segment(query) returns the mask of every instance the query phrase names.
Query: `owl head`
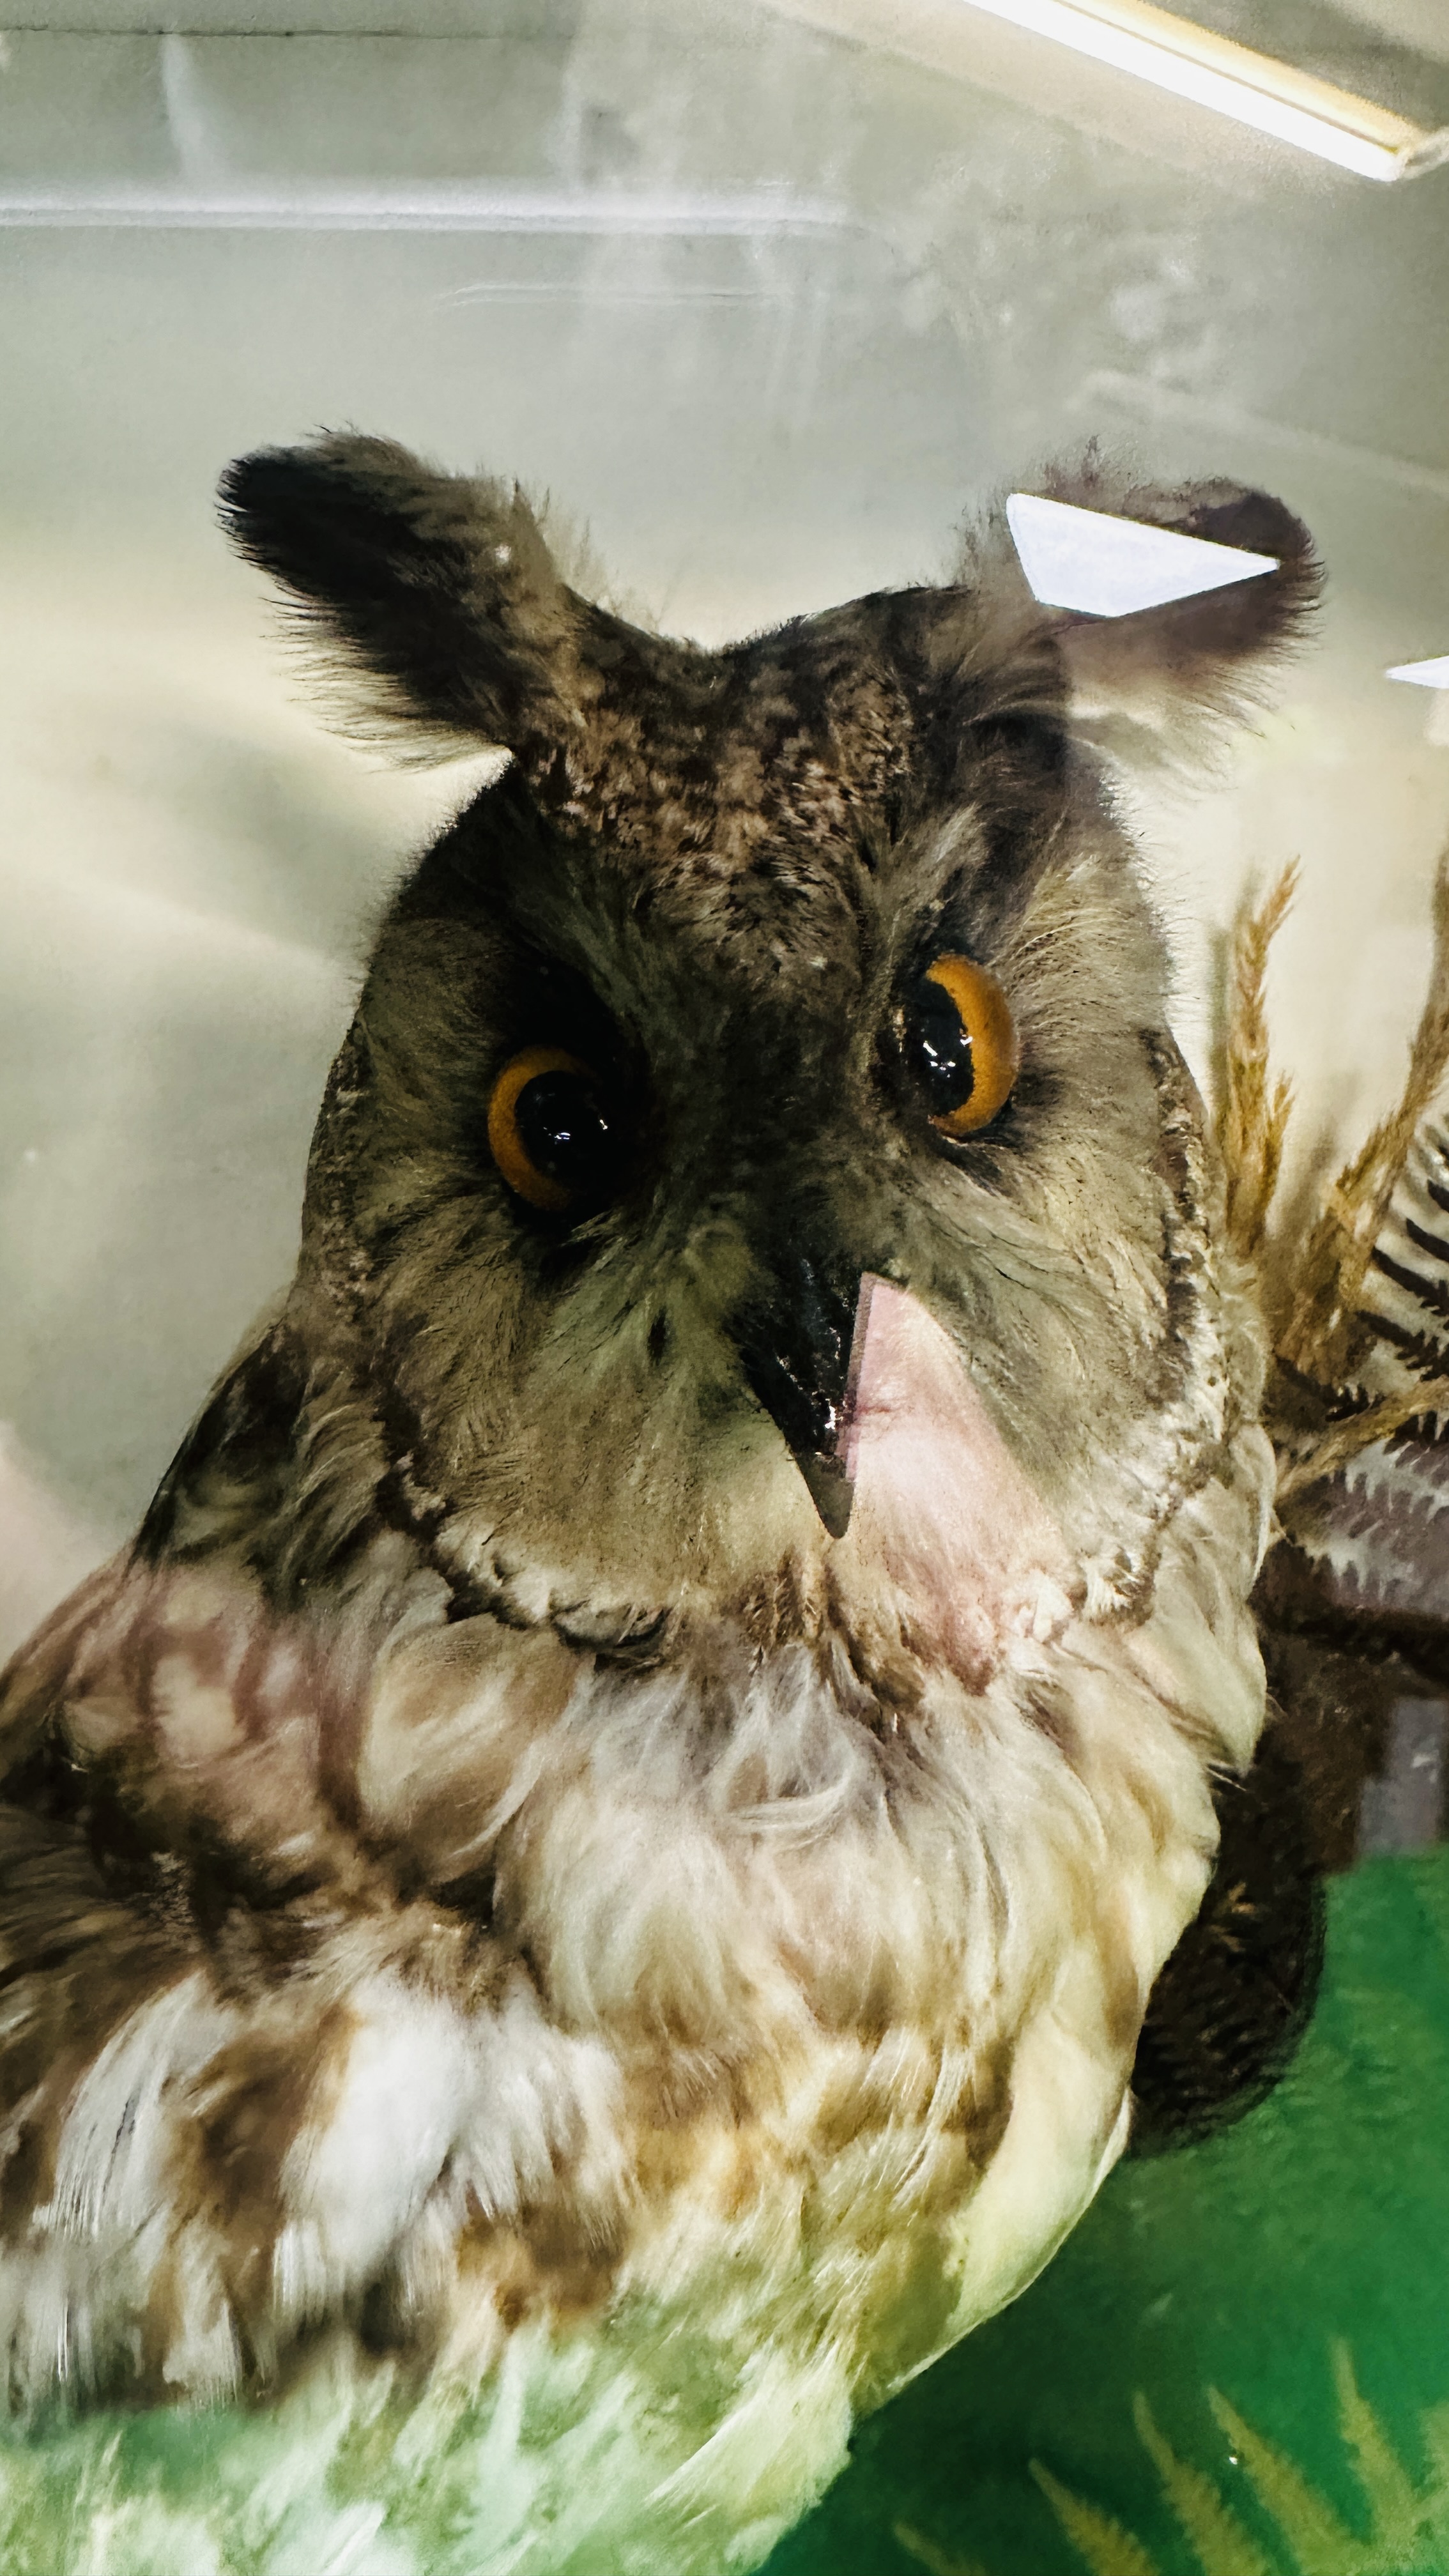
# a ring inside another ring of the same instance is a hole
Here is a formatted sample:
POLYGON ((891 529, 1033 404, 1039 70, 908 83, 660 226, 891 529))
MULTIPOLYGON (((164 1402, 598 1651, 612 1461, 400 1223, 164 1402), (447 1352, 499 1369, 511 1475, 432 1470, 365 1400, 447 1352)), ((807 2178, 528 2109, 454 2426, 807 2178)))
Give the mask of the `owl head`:
POLYGON ((448 476, 381 440, 344 435, 237 463, 222 490, 231 535, 298 607, 349 725, 420 758, 496 744, 512 758, 419 861, 388 912, 314 1140, 292 1332, 335 1372, 329 1404, 314 1396, 312 1491, 332 1493, 381 1456, 396 1501, 459 1581, 494 1608, 621 1651, 681 1620, 734 1621, 761 1638, 800 1631, 870 1584, 875 1522, 856 1497, 875 1420, 911 1427, 892 1491, 896 1530, 928 1531, 949 1487, 988 1556, 1013 1513, 1044 1511, 1073 1580, 1128 1605, 1151 1582, 1156 1530, 1255 1398, 1253 1350, 1225 1304, 1197 1103, 1167 1027, 1167 959, 1111 784, 1121 758, 1190 756, 1249 703, 1311 604, 1315 571, 1305 531, 1278 502, 1219 484, 1172 494, 1059 475, 1051 495, 1274 557, 1278 569, 1160 609, 1103 621, 1039 606, 997 517, 976 529, 950 582, 864 598, 715 652, 639 629, 567 585, 523 496, 499 482, 448 476))

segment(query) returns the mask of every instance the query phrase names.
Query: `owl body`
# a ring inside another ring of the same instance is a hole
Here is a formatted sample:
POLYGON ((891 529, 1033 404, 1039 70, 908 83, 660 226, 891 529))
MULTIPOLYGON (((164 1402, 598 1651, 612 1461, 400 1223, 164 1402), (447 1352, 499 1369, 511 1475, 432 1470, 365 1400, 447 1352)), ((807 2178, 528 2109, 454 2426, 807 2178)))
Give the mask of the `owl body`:
POLYGON ((1167 639, 1078 629, 1037 609, 985 537, 973 582, 869 601, 718 656, 636 633, 565 589, 517 497, 433 474, 381 443, 349 439, 239 468, 228 501, 240 537, 369 676, 374 715, 508 744, 515 760, 422 861, 390 912, 317 1128, 296 1283, 204 1410, 131 1547, 57 1614, 7 1677, 0 2300, 12 2395, 265 2396, 312 2371, 476 2413, 471 2567, 708 2569, 754 2563, 841 2462, 851 2418, 1025 2286, 1078 2215, 1128 2136, 1134 2051, 1154 1979, 1202 1900, 1217 1838, 1213 1783, 1251 1761, 1265 1693, 1248 1598, 1267 1539, 1272 1476, 1253 1297, 1228 1249, 1199 1105, 1167 1029, 1165 954, 1086 729, 1162 722, 1148 679, 1165 668, 1187 729, 1293 626, 1311 577, 1303 535, 1277 506, 1219 492, 1175 505, 1176 520, 1258 546, 1269 513, 1281 573, 1168 618, 1167 639), (1014 1030, 997 1107, 987 1041, 1014 1030))

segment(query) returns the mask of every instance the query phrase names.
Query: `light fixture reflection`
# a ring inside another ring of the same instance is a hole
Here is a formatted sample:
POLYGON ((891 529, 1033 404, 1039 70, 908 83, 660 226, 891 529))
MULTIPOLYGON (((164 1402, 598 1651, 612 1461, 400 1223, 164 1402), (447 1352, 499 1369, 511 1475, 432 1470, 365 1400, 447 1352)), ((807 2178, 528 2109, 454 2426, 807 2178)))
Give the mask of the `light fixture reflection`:
POLYGON ((1276 571, 1279 559, 1184 535, 1179 532, 1021 492, 1013 492, 1005 505, 1008 523, 1032 595, 1043 604, 1105 617, 1122 616, 1276 571))
POLYGON ((1431 692, 1424 740, 1438 748, 1449 749, 1449 653, 1441 656, 1390 667, 1384 674, 1388 680, 1410 684, 1431 692))
POLYGON ((1449 691, 1449 654, 1435 658, 1387 668, 1385 675, 1389 680, 1408 683, 1435 690, 1449 691))

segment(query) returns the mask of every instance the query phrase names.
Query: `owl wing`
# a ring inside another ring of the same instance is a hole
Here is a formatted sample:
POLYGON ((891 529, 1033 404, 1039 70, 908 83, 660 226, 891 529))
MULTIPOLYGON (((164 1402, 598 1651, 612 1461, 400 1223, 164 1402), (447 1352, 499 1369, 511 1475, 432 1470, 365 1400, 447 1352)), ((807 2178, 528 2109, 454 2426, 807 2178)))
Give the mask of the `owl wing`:
MULTIPOLYGON (((265 1689, 285 1736, 284 1690, 300 1699, 305 1677, 270 1669, 266 1619, 240 1599, 205 1601, 197 1577, 159 1578, 126 1552, 86 1581, 0 1674, 0 1961, 7 2001, 0 2041, 0 2097, 5 2107, 5 2205, 0 2217, 0 2389, 22 2404, 66 2384, 94 2394, 140 2370, 152 2385, 220 2395, 269 2363, 283 2339, 271 2294, 290 2146, 309 2115, 297 2068, 339 2068, 350 2023, 344 1987, 314 1972, 327 1943, 303 1926, 286 1892, 222 1887, 222 1836, 195 1804, 195 1786, 232 1743, 257 1795, 288 1765, 269 1742, 242 1747, 243 1722, 265 1689)), ((276 1801, 302 1839, 314 1821, 295 1776, 275 1779, 276 1801)), ((344 1913, 309 1853, 312 1912, 344 1913)))
POLYGON ((1221 1835, 1214 1872, 1198 1915, 1183 1935, 1154 1985, 1134 2059, 1131 2153, 1141 2157, 1196 2143, 1238 2119, 1266 2096, 1286 2066, 1311 2015, 1322 1967, 1325 1911, 1321 1874, 1315 1865, 1300 1767, 1281 1731, 1270 1724, 1249 1773, 1220 1782, 1215 1797, 1221 1835))
POLYGON ((392 1808, 370 1836, 350 1826, 366 1784, 356 1742, 361 1722, 325 1637, 278 1613, 235 1554, 149 1563, 130 1549, 85 1582, 0 1675, 0 2169, 0 2396, 26 2404, 64 2387, 211 2398, 273 2379, 298 2336, 316 2322, 399 2316, 408 2336, 445 2331, 453 2275, 446 2258, 485 2207, 524 2227, 546 2202, 552 2244, 600 2233, 614 2172, 596 2140, 611 2075, 598 2050, 551 2027, 527 1981, 497 1963, 484 1921, 431 1901, 427 1865, 469 1825, 465 1755, 481 1708, 529 1722, 543 1689, 566 1690, 573 1659, 557 1638, 526 1635, 489 1616, 412 1628, 380 1662, 371 1733, 372 1805, 392 1808))

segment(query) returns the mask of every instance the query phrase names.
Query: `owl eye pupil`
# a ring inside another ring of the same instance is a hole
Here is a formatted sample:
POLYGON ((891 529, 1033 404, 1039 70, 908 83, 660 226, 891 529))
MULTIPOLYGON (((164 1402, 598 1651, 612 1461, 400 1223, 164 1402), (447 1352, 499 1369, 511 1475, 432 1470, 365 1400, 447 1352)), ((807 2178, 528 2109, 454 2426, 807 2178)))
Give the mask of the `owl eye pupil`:
POLYGON ((961 952, 948 951, 938 955, 908 991, 898 1023, 902 1057, 936 1133, 955 1145, 990 1125, 1010 1099, 1021 1063, 1020 1043, 1005 987, 991 969, 961 952))
POLYGON ((972 1096, 976 1079, 973 1040, 956 1002, 940 981, 924 975, 917 984, 906 1020, 905 1039, 907 1059, 923 1093, 931 1116, 946 1116, 963 1108, 972 1096))
POLYGON ((588 1064, 560 1046, 539 1045, 522 1049, 505 1064, 492 1084, 487 1111, 487 1140, 495 1165, 506 1183, 524 1203, 549 1214, 587 1213, 610 1197, 621 1175, 623 1138, 612 1093, 599 1081, 588 1064))
POLYGON ((566 1070, 549 1070, 537 1074, 520 1089, 513 1110, 518 1140, 534 1168, 571 1197, 591 1196, 605 1188, 611 1173, 615 1143, 614 1129, 593 1087, 585 1076, 566 1070))

